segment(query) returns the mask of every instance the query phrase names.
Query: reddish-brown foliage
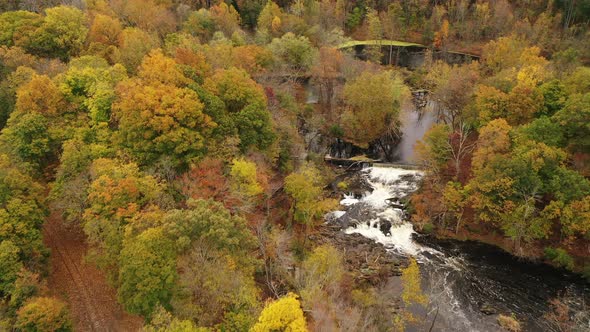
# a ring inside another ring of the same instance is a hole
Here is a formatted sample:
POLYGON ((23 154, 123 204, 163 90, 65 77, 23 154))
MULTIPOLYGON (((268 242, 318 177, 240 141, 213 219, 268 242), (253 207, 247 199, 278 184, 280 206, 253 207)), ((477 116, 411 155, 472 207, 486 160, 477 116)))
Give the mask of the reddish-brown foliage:
POLYGON ((217 159, 207 158, 195 165, 186 173, 181 177, 182 191, 188 197, 196 199, 213 199, 217 201, 223 202, 228 195, 229 191, 229 184, 224 175, 224 166, 222 161, 217 159))

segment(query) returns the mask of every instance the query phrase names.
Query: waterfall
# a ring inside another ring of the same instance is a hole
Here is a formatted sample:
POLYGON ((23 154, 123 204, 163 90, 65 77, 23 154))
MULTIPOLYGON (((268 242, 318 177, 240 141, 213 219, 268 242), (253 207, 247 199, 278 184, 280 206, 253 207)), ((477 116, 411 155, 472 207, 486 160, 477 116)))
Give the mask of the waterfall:
POLYGON ((422 175, 421 171, 390 168, 371 167, 362 171, 367 174, 367 180, 373 189, 373 191, 365 194, 360 200, 347 196, 341 201, 342 205, 348 206, 359 203, 368 205, 376 214, 372 219, 352 226, 344 231, 349 234, 358 233, 383 245, 404 254, 416 255, 423 248, 412 241, 412 235, 415 233, 411 223, 403 220, 403 211, 398 208, 391 207, 392 201, 399 204, 399 200, 417 189, 417 182, 422 175), (391 225, 389 232, 382 232, 382 222, 391 225))
MULTIPOLYGON (((435 307, 439 312, 434 331, 472 332, 477 331, 500 331, 495 313, 515 314, 525 327, 523 331, 557 331, 543 318, 548 309, 547 301, 565 291, 575 295, 579 303, 590 300, 590 287, 579 277, 548 266, 522 261, 492 246, 471 242, 432 239, 416 241, 417 235, 402 208, 401 200, 418 189, 420 180, 423 175, 422 171, 391 168, 370 167, 359 171, 372 190, 360 195, 345 195, 341 202, 343 209, 332 213, 330 220, 339 223, 347 234, 358 233, 383 245, 394 255, 412 256, 420 263, 422 285, 431 302, 425 321, 431 320, 435 307)), ((573 313, 578 310, 574 302, 573 313)))

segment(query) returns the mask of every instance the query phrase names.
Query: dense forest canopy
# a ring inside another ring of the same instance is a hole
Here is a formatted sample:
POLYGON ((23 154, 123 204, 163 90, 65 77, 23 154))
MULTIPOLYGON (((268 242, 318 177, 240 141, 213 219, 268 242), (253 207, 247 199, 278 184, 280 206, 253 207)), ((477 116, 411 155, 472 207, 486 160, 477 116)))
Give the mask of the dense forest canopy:
POLYGON ((325 189, 338 172, 322 160, 335 140, 366 154, 399 143, 402 110, 412 104, 412 91, 425 90, 436 107, 421 110, 433 113, 438 121, 416 146, 416 161, 426 172, 421 189, 409 200, 416 228, 442 236, 475 238, 484 233, 511 239, 510 252, 590 275, 590 0, 467 1, 271 0, 202 1, 184 0, 0 0, 0 331, 70 331, 81 326, 68 297, 53 289, 52 264, 59 259, 49 240, 48 220, 57 219, 61 228, 81 231, 86 261, 98 268, 125 312, 141 317, 137 327, 147 331, 391 331, 420 321, 405 309, 428 301, 421 292, 419 266, 411 259, 400 273, 403 286, 395 306, 377 293, 384 282, 352 269, 341 248, 327 241, 315 241, 325 213, 338 209, 337 195, 348 190, 344 181, 331 193, 325 189), (421 44, 421 65, 407 69, 391 61, 403 48, 421 44), (356 39, 378 41, 359 50, 339 47, 356 39), (450 61, 450 52, 470 54, 475 61, 450 61), (381 40, 397 41, 397 47, 380 45, 381 40), (309 87, 314 87, 317 101, 309 101, 309 87))

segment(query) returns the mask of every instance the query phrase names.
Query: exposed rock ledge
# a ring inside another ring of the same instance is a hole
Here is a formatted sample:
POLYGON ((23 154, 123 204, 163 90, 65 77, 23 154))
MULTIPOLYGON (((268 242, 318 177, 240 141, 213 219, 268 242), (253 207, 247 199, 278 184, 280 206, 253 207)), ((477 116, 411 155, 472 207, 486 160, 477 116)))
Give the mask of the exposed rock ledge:
POLYGON ((318 244, 330 243, 344 253, 345 267, 352 275, 356 284, 368 284, 376 286, 387 281, 390 277, 401 275, 401 269, 407 265, 407 259, 387 251, 384 246, 358 234, 345 234, 341 229, 341 225, 327 224, 320 227, 316 233, 310 236, 310 240, 318 244))

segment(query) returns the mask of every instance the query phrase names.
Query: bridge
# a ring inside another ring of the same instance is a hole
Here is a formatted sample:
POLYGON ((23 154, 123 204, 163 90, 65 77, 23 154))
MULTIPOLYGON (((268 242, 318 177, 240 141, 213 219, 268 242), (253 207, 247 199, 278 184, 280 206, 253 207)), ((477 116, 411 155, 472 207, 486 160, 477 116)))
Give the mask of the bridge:
POLYGON ((337 46, 338 49, 342 49, 354 47, 359 46, 385 46, 406 47, 411 47, 411 46, 423 48, 428 48, 425 45, 411 42, 398 41, 394 40, 368 40, 364 41, 352 40, 354 41, 349 41, 341 44, 337 46))
MULTIPOLYGON (((381 60, 382 64, 391 64, 413 68, 418 67, 423 63, 425 51, 430 48, 423 44, 411 42, 392 40, 384 40, 368 40, 362 41, 354 40, 343 43, 337 46, 338 49, 354 49, 357 57, 365 60, 366 56, 363 52, 366 47, 380 47, 383 55, 381 60)), ((444 60, 449 63, 461 63, 469 61, 479 60, 479 55, 455 51, 445 51, 438 49, 434 49, 433 54, 435 58, 444 60)))

